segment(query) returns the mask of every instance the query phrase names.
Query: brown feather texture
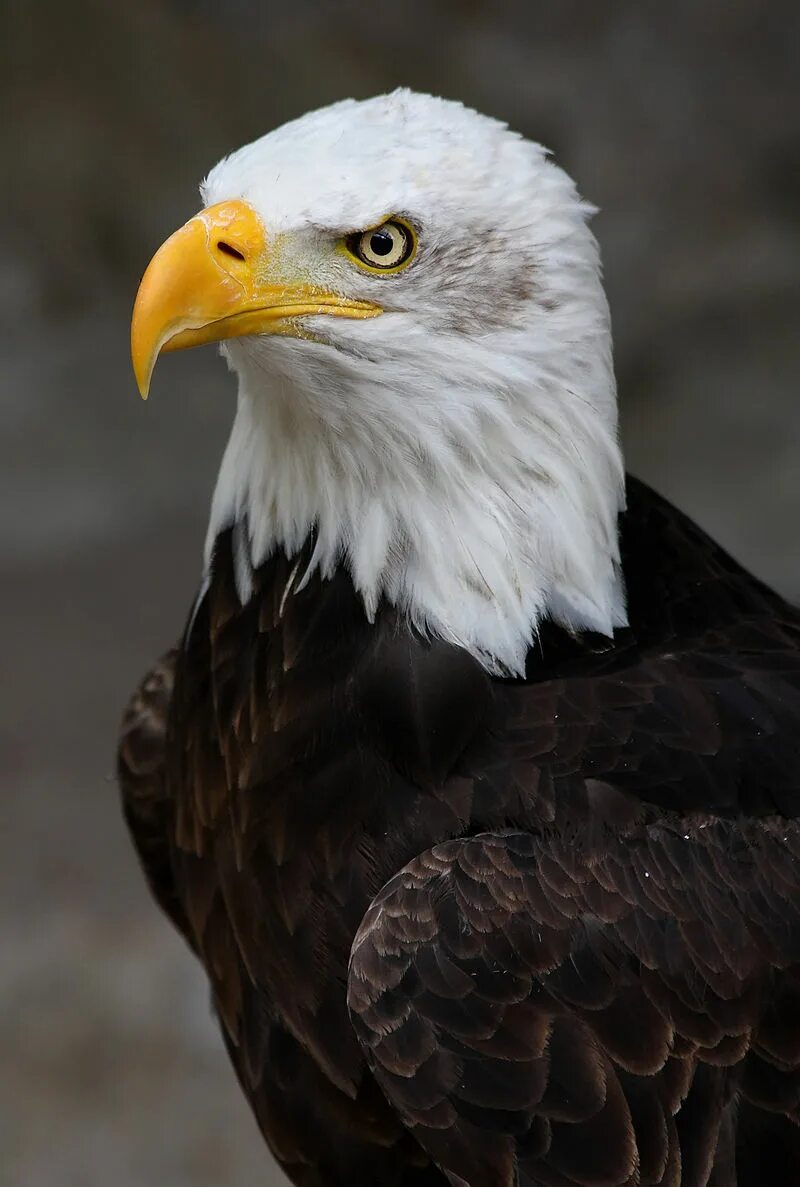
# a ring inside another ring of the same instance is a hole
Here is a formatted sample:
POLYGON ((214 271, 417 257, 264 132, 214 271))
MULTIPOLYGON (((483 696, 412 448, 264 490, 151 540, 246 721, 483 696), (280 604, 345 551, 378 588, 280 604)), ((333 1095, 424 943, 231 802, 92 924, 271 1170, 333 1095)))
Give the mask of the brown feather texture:
POLYGON ((118 770, 127 820, 153 894, 204 963, 231 1060, 268 1143, 289 1178, 301 1187, 723 1187, 787 1187, 800 1177, 800 615, 742 570, 687 519, 631 478, 621 537, 631 625, 611 640, 545 625, 529 654, 526 679, 493 678, 462 649, 417 635, 388 604, 369 622, 346 571, 296 587, 314 540, 295 558, 276 553, 256 571, 247 604, 236 593, 232 529, 217 538, 211 575, 182 641, 148 676, 125 714, 118 770))

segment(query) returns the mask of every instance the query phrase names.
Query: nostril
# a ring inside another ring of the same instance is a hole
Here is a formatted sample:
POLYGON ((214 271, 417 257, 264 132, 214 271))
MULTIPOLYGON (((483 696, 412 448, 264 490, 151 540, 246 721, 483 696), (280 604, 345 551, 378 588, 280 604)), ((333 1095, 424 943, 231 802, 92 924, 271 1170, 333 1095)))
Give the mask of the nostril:
POLYGON ((217 242, 217 249, 222 253, 243 261, 245 258, 241 252, 227 242, 221 240, 217 242))

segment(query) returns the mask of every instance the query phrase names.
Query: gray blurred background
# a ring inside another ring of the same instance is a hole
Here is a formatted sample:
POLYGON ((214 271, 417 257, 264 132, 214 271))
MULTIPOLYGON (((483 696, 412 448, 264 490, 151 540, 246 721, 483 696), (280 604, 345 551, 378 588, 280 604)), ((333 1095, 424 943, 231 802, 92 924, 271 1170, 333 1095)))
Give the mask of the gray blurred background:
POLYGON ((127 354, 128 317, 137 281, 154 248, 198 206, 196 184, 220 155, 292 116, 345 95, 365 96, 402 83, 466 100, 550 146, 602 212, 597 219, 614 319, 624 435, 630 467, 673 498, 755 571, 795 598, 800 594, 800 349, 800 10, 794 0, 670 0, 670 4, 461 0, 365 3, 143 0, 124 5, 91 0, 4 0, 0 14, 0 248, 0 350, 2 385, 0 572, 5 633, 0 734, 0 1183, 19 1187, 241 1187, 279 1183, 229 1069, 208 1012, 204 978, 149 901, 120 821, 112 774, 115 730, 126 696, 143 669, 179 632, 197 580, 207 504, 233 406, 231 380, 211 348, 163 359, 147 406, 136 397, 127 354))

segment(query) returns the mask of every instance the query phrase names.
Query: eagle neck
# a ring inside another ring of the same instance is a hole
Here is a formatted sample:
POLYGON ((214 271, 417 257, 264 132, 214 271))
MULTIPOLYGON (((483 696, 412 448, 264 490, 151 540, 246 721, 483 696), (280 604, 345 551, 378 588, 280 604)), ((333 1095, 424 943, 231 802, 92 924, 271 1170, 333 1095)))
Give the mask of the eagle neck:
MULTIPOLYGON (((237 587, 242 603, 252 595, 252 573, 278 549, 297 557, 312 532, 316 545, 292 584, 299 590, 315 571, 329 579, 341 565, 348 571, 370 621, 383 600, 399 609, 416 630, 464 647, 491 673, 520 674, 540 623, 548 617, 571 631, 590 629, 609 636, 626 621, 617 542, 617 515, 622 501, 623 471, 617 440, 613 391, 600 401, 592 391, 580 391, 581 368, 571 376, 548 375, 514 396, 521 410, 518 419, 509 414, 510 399, 462 382, 460 391, 442 395, 442 410, 415 400, 418 390, 367 389, 358 361, 314 343, 283 340, 268 354, 239 347, 231 360, 239 376, 238 408, 213 499, 206 550, 208 567, 218 533, 232 526, 237 587)), ((584 386, 597 380, 584 366, 584 386)))

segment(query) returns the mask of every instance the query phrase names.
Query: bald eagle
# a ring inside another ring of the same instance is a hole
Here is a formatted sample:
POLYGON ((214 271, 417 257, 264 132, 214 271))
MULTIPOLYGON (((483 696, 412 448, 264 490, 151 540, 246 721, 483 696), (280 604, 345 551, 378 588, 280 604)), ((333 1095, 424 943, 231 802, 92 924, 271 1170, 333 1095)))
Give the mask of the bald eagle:
POLYGON ((133 366, 144 395, 158 353, 216 340, 238 380, 238 407, 213 499, 202 583, 180 642, 143 681, 124 718, 118 763, 125 815, 153 894, 206 967, 225 1044, 267 1142, 291 1181, 301 1187, 749 1187, 800 1183, 800 616, 654 492, 624 475, 618 439, 609 319, 588 205, 541 147, 456 103, 402 91, 363 102, 344 101, 282 127, 218 163, 202 185, 204 208, 162 245, 145 272, 131 322, 133 366))

